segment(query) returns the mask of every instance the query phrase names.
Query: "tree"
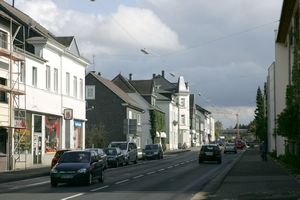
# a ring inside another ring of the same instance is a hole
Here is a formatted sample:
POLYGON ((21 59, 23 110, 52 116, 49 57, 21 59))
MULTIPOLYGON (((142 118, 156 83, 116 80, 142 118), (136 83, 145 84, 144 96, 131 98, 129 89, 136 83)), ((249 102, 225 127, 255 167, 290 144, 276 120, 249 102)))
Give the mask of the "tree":
POLYGON ((220 138, 219 137, 221 134, 223 130, 223 125, 221 121, 216 121, 215 124, 215 134, 216 138, 220 138))
POLYGON ((86 140, 85 138, 86 143, 86 147, 92 147, 92 146, 96 148, 97 147, 105 147, 108 145, 107 136, 106 138, 107 133, 104 126, 101 122, 97 122, 99 123, 92 124, 86 123, 86 140))
POLYGON ((255 119, 254 118, 256 130, 255 131, 257 137, 261 140, 266 141, 267 139, 267 124, 265 112, 265 104, 263 95, 259 86, 257 90, 256 100, 255 119))

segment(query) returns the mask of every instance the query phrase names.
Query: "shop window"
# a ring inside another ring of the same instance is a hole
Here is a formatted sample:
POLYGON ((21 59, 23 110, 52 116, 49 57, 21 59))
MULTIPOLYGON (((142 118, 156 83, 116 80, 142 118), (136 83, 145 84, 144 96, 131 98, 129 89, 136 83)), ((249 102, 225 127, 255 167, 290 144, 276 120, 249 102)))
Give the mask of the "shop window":
POLYGON ((34 115, 34 132, 39 133, 43 132, 42 131, 42 116, 36 115, 34 115))
POLYGON ((1 30, 0 31, 0 47, 6 49, 8 49, 8 36, 7 32, 5 32, 1 30))

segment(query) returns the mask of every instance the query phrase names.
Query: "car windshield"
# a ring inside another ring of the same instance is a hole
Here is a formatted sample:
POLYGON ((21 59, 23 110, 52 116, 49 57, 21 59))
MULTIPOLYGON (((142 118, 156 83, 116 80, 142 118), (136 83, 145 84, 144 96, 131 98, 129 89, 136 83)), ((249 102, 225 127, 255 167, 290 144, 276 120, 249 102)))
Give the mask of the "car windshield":
POLYGON ((58 158, 65 152, 67 151, 57 151, 54 157, 57 158, 58 158))
POLYGON ((146 145, 145 150, 153 150, 158 149, 158 145, 146 145))
POLYGON ((67 152, 69 153, 64 153, 61 158, 60 157, 59 163, 75 163, 73 162, 80 163, 89 163, 90 161, 90 153, 86 152, 67 152))
POLYGON ((117 150, 115 149, 106 149, 105 152, 107 155, 117 155, 117 150))
POLYGON ((113 147, 117 147, 121 149, 122 150, 127 150, 127 143, 113 143, 109 146, 113 147))
POLYGON ((227 143, 226 146, 234 146, 234 144, 232 143, 227 143))

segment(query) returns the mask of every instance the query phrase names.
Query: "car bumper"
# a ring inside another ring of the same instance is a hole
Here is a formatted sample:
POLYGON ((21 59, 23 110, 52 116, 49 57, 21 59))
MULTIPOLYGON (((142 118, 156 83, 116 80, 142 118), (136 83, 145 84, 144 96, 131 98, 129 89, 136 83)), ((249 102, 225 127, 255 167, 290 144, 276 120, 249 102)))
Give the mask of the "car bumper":
POLYGON ((86 183, 89 179, 89 172, 85 173, 67 174, 55 173, 51 173, 50 178, 51 176, 51 182, 60 183, 70 183, 74 184, 78 183, 79 184, 86 183))

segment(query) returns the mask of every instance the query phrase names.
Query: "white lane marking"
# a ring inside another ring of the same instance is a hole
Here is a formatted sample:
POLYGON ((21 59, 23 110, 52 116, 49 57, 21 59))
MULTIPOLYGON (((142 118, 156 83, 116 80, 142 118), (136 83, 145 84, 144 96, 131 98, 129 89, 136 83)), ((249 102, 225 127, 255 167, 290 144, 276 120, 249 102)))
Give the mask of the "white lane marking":
POLYGON ((159 169, 158 172, 164 171, 166 169, 163 168, 161 169, 159 169))
POLYGON ((168 169, 174 168, 173 167, 173 166, 169 166, 168 169))
POLYGON ((155 173, 157 172, 151 171, 153 172, 149 172, 146 174, 150 175, 155 173))
POLYGON ((184 162, 179 163, 182 165, 186 163, 184 162))
POLYGON ((140 175, 133 177, 133 179, 135 179, 143 177, 145 175, 140 175))
POLYGON ((102 187, 101 187, 90 190, 92 192, 98 191, 99 190, 104 189, 109 187, 109 185, 107 185, 102 187))
POLYGON ((116 184, 120 184, 126 182, 130 181, 128 180, 130 179, 126 179, 115 183, 116 184))
POLYGON ((86 193, 79 193, 75 195, 74 195, 61 199, 62 200, 66 200, 78 197, 83 195, 86 193))
POLYGON ((173 165, 176 167, 180 165, 178 164, 173 165))
POLYGON ((8 189, 12 190, 24 188, 36 186, 46 184, 51 182, 49 181, 43 181, 45 182, 40 182, 26 185, 22 186, 16 186, 8 189))

